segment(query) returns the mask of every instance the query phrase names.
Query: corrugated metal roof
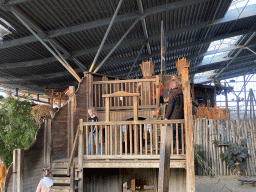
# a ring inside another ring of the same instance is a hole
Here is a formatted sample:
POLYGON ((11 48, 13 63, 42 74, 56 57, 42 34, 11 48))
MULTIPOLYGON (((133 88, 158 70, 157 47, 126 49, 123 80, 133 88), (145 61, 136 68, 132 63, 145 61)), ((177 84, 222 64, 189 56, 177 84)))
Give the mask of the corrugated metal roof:
MULTIPOLYGON (((256 5, 250 5, 251 9, 246 8, 242 14, 232 14, 227 18, 227 12, 232 0, 196 0, 192 1, 184 0, 141 0, 142 10, 138 3, 140 0, 135 1, 123 0, 122 4, 97 61, 95 67, 108 55, 109 51, 113 48, 134 22, 138 18, 143 19, 138 21, 128 34, 99 70, 98 73, 114 75, 121 77, 126 77, 143 44, 148 43, 148 47, 144 46, 131 74, 131 77, 142 77, 138 65, 144 60, 152 59, 155 64, 155 74, 160 73, 160 43, 161 23, 163 19, 166 42, 166 73, 172 74, 176 72, 175 60, 184 56, 191 60, 190 75, 210 70, 218 70, 225 66, 225 61, 214 63, 210 63, 206 66, 200 66, 211 42, 217 40, 238 35, 243 35, 237 44, 242 45, 249 39, 251 34, 256 31, 256 15, 252 13, 256 5), (148 36, 144 34, 145 30, 144 19, 148 36), (147 52, 150 48, 151 55, 147 52)), ((30 26, 35 30, 40 29, 46 37, 41 36, 46 44, 51 47, 49 39, 57 43, 61 52, 75 71, 82 77, 84 69, 89 70, 118 4, 119 0, 21 0, 17 3, 9 5, 5 3, 0 10, 0 16, 12 25, 17 31, 11 30, 12 34, 4 36, 4 41, 0 46, 0 72, 5 76, 9 76, 8 81, 1 82, 11 85, 13 77, 13 86, 20 86, 16 78, 21 80, 20 85, 25 86, 31 85, 35 92, 40 92, 48 85, 53 85, 63 89, 77 82, 54 57, 26 28, 13 14, 12 10, 16 9, 30 22, 30 26), (84 68, 79 67, 74 59, 78 60, 84 68)), ((253 53, 247 50, 243 50, 227 69, 233 70, 245 60, 240 58, 244 55, 248 58, 255 59, 253 53)), ((248 46, 253 48, 256 43, 256 39, 252 37, 248 46)), ((230 56, 235 55, 237 50, 230 52, 230 56)), ((243 68, 239 67, 241 73, 243 68)), ((236 69, 236 74, 240 74, 236 69)))

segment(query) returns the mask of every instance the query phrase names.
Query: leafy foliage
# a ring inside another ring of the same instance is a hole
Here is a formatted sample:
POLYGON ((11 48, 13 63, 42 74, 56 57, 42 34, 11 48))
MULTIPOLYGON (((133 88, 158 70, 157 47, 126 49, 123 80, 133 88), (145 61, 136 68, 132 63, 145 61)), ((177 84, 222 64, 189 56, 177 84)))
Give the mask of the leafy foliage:
POLYGON ((246 139, 242 139, 244 140, 241 140, 241 144, 240 146, 236 143, 233 144, 229 146, 227 150, 223 153, 220 155, 221 159, 225 160, 227 164, 231 169, 235 169, 236 165, 234 164, 237 162, 241 163, 239 164, 239 168, 243 171, 247 170, 246 169, 246 159, 250 156, 248 152, 247 144, 247 140, 246 139))
POLYGON ((0 111, 0 156, 4 161, 4 162, 8 168, 13 160, 13 150, 19 148, 23 149, 27 149, 34 140, 37 127, 34 117, 31 114, 31 108, 30 103, 26 100, 22 101, 18 98, 16 99, 9 97, 1 100, 0 111))
POLYGON ((212 177, 214 176, 214 174, 209 165, 211 164, 206 160, 206 159, 204 155, 204 153, 201 146, 202 145, 194 144, 194 159, 195 164, 197 163, 202 169, 203 167, 203 171, 208 175, 212 177))

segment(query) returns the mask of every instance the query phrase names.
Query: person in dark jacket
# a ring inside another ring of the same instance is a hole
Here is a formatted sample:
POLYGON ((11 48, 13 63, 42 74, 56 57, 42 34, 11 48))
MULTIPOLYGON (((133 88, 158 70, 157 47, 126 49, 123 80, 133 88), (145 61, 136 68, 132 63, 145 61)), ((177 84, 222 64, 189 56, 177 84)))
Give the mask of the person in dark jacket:
MULTIPOLYGON (((91 155, 91 135, 93 135, 94 144, 96 145, 96 126, 93 125, 93 126, 89 128, 89 137, 88 141, 89 145, 88 154, 91 155)), ((88 122, 98 122, 98 117, 96 116, 96 112, 94 108, 90 108, 92 109, 88 109, 88 116, 89 114, 88 122)), ((101 153, 101 150, 99 142, 97 143, 98 145, 98 155, 102 154, 101 153)), ((99 131, 98 133, 98 138, 99 136, 99 131)))
MULTIPOLYGON (((178 87, 177 80, 173 79, 171 83, 170 82, 169 100, 166 110, 165 119, 184 119, 184 109, 183 94, 181 89, 179 88, 178 87)), ((180 123, 178 127, 178 131, 179 149, 183 148, 182 147, 181 138, 181 130, 180 123)), ((173 128, 173 141, 174 147, 176 144, 176 126, 174 123, 173 128)))

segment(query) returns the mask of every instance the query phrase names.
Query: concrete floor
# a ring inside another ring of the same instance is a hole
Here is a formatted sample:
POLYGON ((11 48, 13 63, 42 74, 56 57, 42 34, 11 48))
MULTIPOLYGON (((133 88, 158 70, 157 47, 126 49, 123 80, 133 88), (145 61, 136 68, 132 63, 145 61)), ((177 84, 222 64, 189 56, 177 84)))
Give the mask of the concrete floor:
POLYGON ((240 176, 217 176, 213 178, 211 178, 208 176, 196 176, 196 191, 199 192, 256 192, 256 187, 252 187, 252 184, 250 183, 246 183, 243 185, 241 185, 241 182, 237 180, 239 179, 237 178, 243 178, 240 176))

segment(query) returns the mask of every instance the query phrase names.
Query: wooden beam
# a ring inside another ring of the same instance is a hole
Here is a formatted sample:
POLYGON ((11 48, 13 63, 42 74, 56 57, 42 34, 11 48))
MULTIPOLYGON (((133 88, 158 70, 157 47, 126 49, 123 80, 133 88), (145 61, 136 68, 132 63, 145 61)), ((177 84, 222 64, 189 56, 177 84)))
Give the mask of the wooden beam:
POLYGON ((84 143, 83 126, 83 119, 80 119, 79 122, 79 126, 80 132, 79 136, 78 153, 78 167, 79 171, 78 174, 79 179, 78 184, 78 192, 83 192, 83 163, 84 147, 84 143))
POLYGON ((173 134, 172 128, 171 126, 167 126, 167 124, 164 126, 162 126, 161 133, 161 139, 160 154, 159 169, 158 188, 158 192, 168 192, 169 190, 169 186, 170 168, 170 157, 172 140, 171 139, 171 134, 173 134))
POLYGON ((190 90, 189 73, 188 68, 190 64, 191 63, 187 62, 185 58, 179 59, 176 65, 178 66, 176 67, 181 69, 182 81, 183 92, 184 98, 184 112, 185 128, 185 132, 186 152, 186 192, 194 192, 195 190, 195 182, 194 163, 194 152, 193 139, 193 135, 192 120, 193 122, 192 115, 192 103, 191 99, 190 90))

